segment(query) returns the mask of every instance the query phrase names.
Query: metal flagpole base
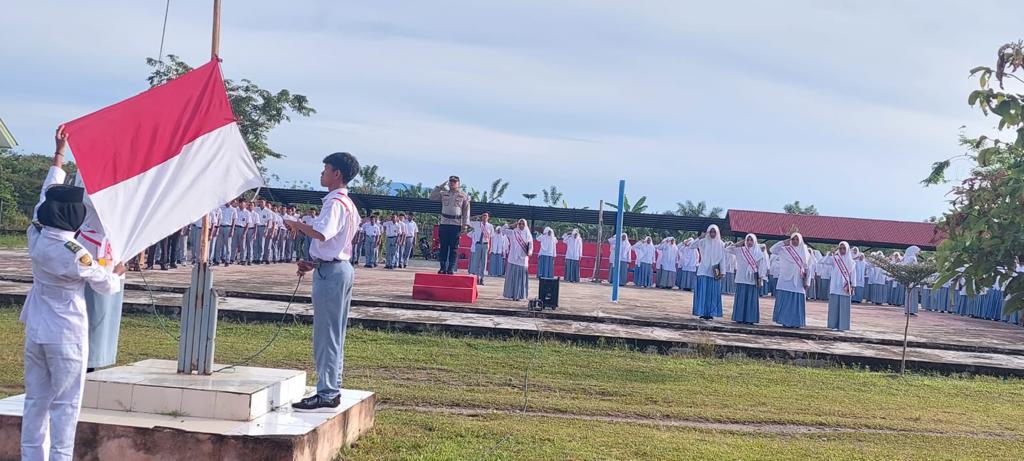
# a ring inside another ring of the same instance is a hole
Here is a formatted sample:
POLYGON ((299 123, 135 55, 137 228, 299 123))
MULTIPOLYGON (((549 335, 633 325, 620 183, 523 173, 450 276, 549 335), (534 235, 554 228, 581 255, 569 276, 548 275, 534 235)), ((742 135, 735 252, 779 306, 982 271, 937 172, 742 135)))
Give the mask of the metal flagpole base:
POLYGON ((196 373, 209 376, 212 372, 217 319, 216 294, 213 289, 213 276, 208 262, 202 262, 193 267, 191 283, 183 298, 177 372, 184 374, 196 373))

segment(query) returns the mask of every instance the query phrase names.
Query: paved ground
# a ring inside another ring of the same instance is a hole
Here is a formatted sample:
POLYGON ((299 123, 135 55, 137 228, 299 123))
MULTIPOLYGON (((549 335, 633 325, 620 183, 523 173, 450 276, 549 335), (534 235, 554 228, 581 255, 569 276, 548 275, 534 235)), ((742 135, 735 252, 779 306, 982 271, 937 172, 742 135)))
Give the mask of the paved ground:
MULTIPOLYGON (((609 284, 561 284, 559 310, 530 319, 524 302, 513 302, 501 299, 501 279, 488 279, 476 304, 424 302, 411 299, 412 277, 416 270, 435 271, 429 262, 419 261, 416 268, 391 271, 361 268, 357 271, 353 317, 354 322, 415 329, 430 325, 463 330, 493 330, 497 332, 537 332, 580 338, 606 337, 659 345, 680 344, 715 344, 722 351, 735 350, 758 356, 817 359, 823 357, 847 362, 889 364, 898 358, 905 318, 897 307, 853 306, 852 331, 837 333, 824 328, 828 306, 818 302, 807 303, 808 327, 798 330, 784 329, 771 323, 772 298, 762 298, 762 325, 741 326, 720 318, 706 323, 691 316, 692 294, 675 290, 639 289, 628 287, 622 290, 620 303, 609 302, 609 284)), ((936 368, 928 364, 955 364, 954 370, 970 371, 973 367, 1002 374, 1024 372, 1024 328, 1002 323, 922 311, 911 323, 911 360, 919 361, 922 368, 936 368)), ((297 283, 293 265, 216 267, 215 286, 225 294, 218 307, 239 317, 270 319, 282 312, 297 283)), ((155 289, 156 304, 171 307, 180 305, 178 291, 188 283, 189 269, 182 269, 129 274, 128 302, 142 307, 151 303, 147 287, 155 289)), ((23 251, 0 251, 0 278, 15 282, 0 282, 0 294, 17 297, 27 291, 27 257, 23 251)), ((300 282, 297 297, 290 311, 300 315, 308 314, 309 279, 300 282)), ((731 315, 731 296, 723 297, 726 319, 731 315)), ((531 293, 536 293, 536 280, 531 281, 531 293)))
MULTIPOLYGON (((677 323, 698 326, 704 329, 734 328, 739 327, 729 321, 732 310, 732 296, 723 296, 725 318, 704 323, 691 315, 693 295, 677 290, 643 289, 628 287, 620 290, 620 302, 610 303, 610 285, 589 283, 561 284, 559 314, 570 314, 610 320, 677 323)), ((836 334, 824 327, 827 319, 827 304, 818 302, 807 303, 807 327, 797 331, 780 328, 771 322, 773 298, 761 298, 761 325, 742 329, 764 334, 822 338, 860 338, 866 341, 883 340, 902 340, 905 319, 901 308, 853 305, 851 331, 836 334)), ((966 318, 950 314, 923 311, 911 320, 910 340, 923 343, 1014 350, 1024 354, 1024 328, 999 322, 966 318)), ((463 308, 470 306, 477 309, 526 310, 526 303, 509 301, 501 298, 502 278, 488 279, 485 286, 480 287, 480 299, 473 305, 416 301, 410 296, 414 271, 436 271, 429 261, 416 261, 418 267, 391 271, 359 268, 356 275, 355 296, 358 300, 402 304, 418 304, 435 308, 463 308)), ((264 293, 289 296, 295 288, 297 279, 292 264, 261 266, 216 267, 215 284, 216 289, 245 293, 264 293)), ((148 283, 155 286, 187 286, 189 275, 188 267, 175 270, 130 273, 128 281, 143 284, 143 274, 148 283)), ((0 276, 11 275, 27 276, 27 256, 24 251, 0 251, 0 276)), ((298 294, 309 296, 311 281, 306 277, 299 287, 298 294)), ((530 294, 537 294, 537 281, 532 279, 530 294)))

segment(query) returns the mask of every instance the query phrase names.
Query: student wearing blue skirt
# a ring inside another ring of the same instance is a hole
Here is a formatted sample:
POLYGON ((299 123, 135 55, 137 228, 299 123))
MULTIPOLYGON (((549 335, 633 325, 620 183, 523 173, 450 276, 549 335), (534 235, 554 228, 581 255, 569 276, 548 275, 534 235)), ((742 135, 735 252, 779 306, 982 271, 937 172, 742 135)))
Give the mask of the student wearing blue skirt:
POLYGON ((657 272, 656 287, 663 289, 672 289, 676 284, 677 265, 679 253, 674 237, 667 237, 656 247, 658 256, 657 263, 657 272))
MULTIPOLYGON (((905 286, 899 284, 900 297, 905 308, 905 313, 913 316, 917 315, 921 303, 922 287, 914 287, 909 294, 909 298, 905 286)), ((921 251, 918 246, 912 246, 907 248, 906 252, 901 259, 900 265, 910 265, 917 264, 918 260, 918 255, 921 251)))
POLYGON ((633 248, 636 258, 636 266, 634 272, 634 286, 642 288, 648 288, 652 286, 653 266, 656 255, 656 249, 650 236, 647 236, 636 244, 633 248))
POLYGON ((537 273, 538 278, 554 278, 554 264, 557 253, 557 238, 550 227, 545 227, 542 233, 537 239, 540 243, 540 251, 538 256, 537 273))
POLYGON ((722 316, 721 285, 723 273, 721 268, 726 255, 725 246, 721 238, 719 228, 715 225, 710 225, 702 238, 696 240, 691 244, 699 253, 701 257, 697 270, 697 280, 692 311, 694 315, 706 320, 722 316))
POLYGON ((503 297, 516 301, 527 299, 529 283, 528 270, 529 260, 534 248, 534 239, 527 227, 526 219, 519 219, 514 228, 507 230, 509 241, 508 261, 503 290, 503 297))
POLYGON ((754 234, 747 234, 743 242, 735 246, 731 244, 727 248, 727 252, 736 258, 737 263, 735 276, 736 286, 734 300, 732 321, 743 324, 752 324, 759 323, 760 316, 759 305, 759 289, 765 284, 768 267, 766 258, 754 234))
POLYGON ((687 291, 692 291, 696 286, 697 268, 700 261, 700 253, 693 245, 694 239, 688 238, 682 244, 678 245, 679 256, 678 254, 677 286, 682 290, 687 291))
POLYGON ((508 239, 506 235, 509 229, 505 225, 495 228, 495 232, 491 240, 490 254, 488 261, 488 275, 494 277, 500 277, 504 276, 506 263, 506 257, 508 250, 508 239))
POLYGON ((828 275, 829 285, 829 307, 827 323, 828 328, 838 331, 846 331, 850 329, 851 307, 851 302, 854 291, 855 277, 855 264, 848 243, 844 241, 840 243, 837 251, 824 258, 819 264, 822 273, 828 275))
POLYGON ((855 266, 854 273, 854 292, 850 302, 855 304, 859 304, 863 302, 865 298, 866 284, 866 264, 864 260, 864 256, 856 246, 851 249, 852 258, 855 266))
POLYGON ((790 238, 776 243, 771 249, 771 253, 779 255, 775 304, 773 312, 773 321, 787 328, 798 328, 806 325, 805 313, 807 288, 811 284, 813 275, 809 268, 811 263, 808 249, 803 242, 801 233, 794 233, 790 238))
POLYGON ((583 251, 583 242, 578 229, 572 229, 572 231, 562 236, 562 242, 566 245, 565 262, 565 281, 572 283, 576 283, 580 281, 580 261, 583 251))
POLYGON ((619 286, 625 286, 628 280, 629 265, 632 260, 632 246, 626 233, 622 233, 619 237, 621 248, 619 257, 615 259, 614 254, 617 242, 614 236, 608 239, 609 247, 609 258, 610 264, 608 276, 609 283, 613 281, 613 269, 619 272, 619 286))

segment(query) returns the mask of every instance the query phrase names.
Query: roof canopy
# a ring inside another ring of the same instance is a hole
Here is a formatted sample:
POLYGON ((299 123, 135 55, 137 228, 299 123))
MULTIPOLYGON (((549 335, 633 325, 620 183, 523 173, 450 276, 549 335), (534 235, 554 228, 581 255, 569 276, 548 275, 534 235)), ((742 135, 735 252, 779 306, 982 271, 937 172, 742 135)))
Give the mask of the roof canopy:
POLYGON ((903 248, 915 245, 926 250, 932 250, 946 237, 931 223, 823 216, 798 215, 782 213, 740 210, 729 210, 727 217, 733 233, 754 233, 760 238, 785 238, 792 231, 800 232, 805 239, 810 242, 835 243, 846 241, 852 245, 894 248, 903 248))
MULTIPOLYGON (((946 237, 937 231, 935 224, 927 223, 821 216, 812 216, 740 210, 728 210, 727 219, 641 213, 624 213, 624 225, 676 231, 702 232, 710 225, 717 224, 725 235, 741 236, 753 232, 762 240, 787 238, 791 229, 799 230, 807 242, 833 244, 846 240, 852 245, 880 248, 905 248, 914 244, 925 250, 932 250, 946 237)), ((494 217, 570 223, 598 224, 598 210, 475 202, 471 202, 473 215, 488 211, 494 217)), ((421 213, 438 213, 440 204, 430 199, 353 193, 349 195, 361 209, 388 210, 421 213)), ((260 195, 270 200, 282 203, 320 205, 325 192, 293 189, 263 188, 260 195)), ((606 212, 604 216, 606 224, 614 223, 614 212, 606 212)))

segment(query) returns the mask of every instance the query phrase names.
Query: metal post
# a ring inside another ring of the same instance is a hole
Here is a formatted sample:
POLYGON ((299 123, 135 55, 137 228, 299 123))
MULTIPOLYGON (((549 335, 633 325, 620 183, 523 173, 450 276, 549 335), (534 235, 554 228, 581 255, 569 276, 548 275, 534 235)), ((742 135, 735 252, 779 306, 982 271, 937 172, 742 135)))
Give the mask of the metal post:
POLYGON ((620 257, 621 253, 621 237, 623 225, 624 209, 624 196, 625 180, 620 180, 619 184, 618 207, 616 215, 615 236, 616 243, 614 250, 613 261, 615 261, 614 268, 614 272, 611 277, 613 285, 612 288, 612 302, 617 302, 620 282, 621 269, 620 266, 622 262, 620 257))
POLYGON ((603 240, 603 211, 604 201, 600 199, 598 210, 598 223, 597 244, 595 260, 591 282, 595 282, 600 283, 599 272, 602 258, 603 240))

